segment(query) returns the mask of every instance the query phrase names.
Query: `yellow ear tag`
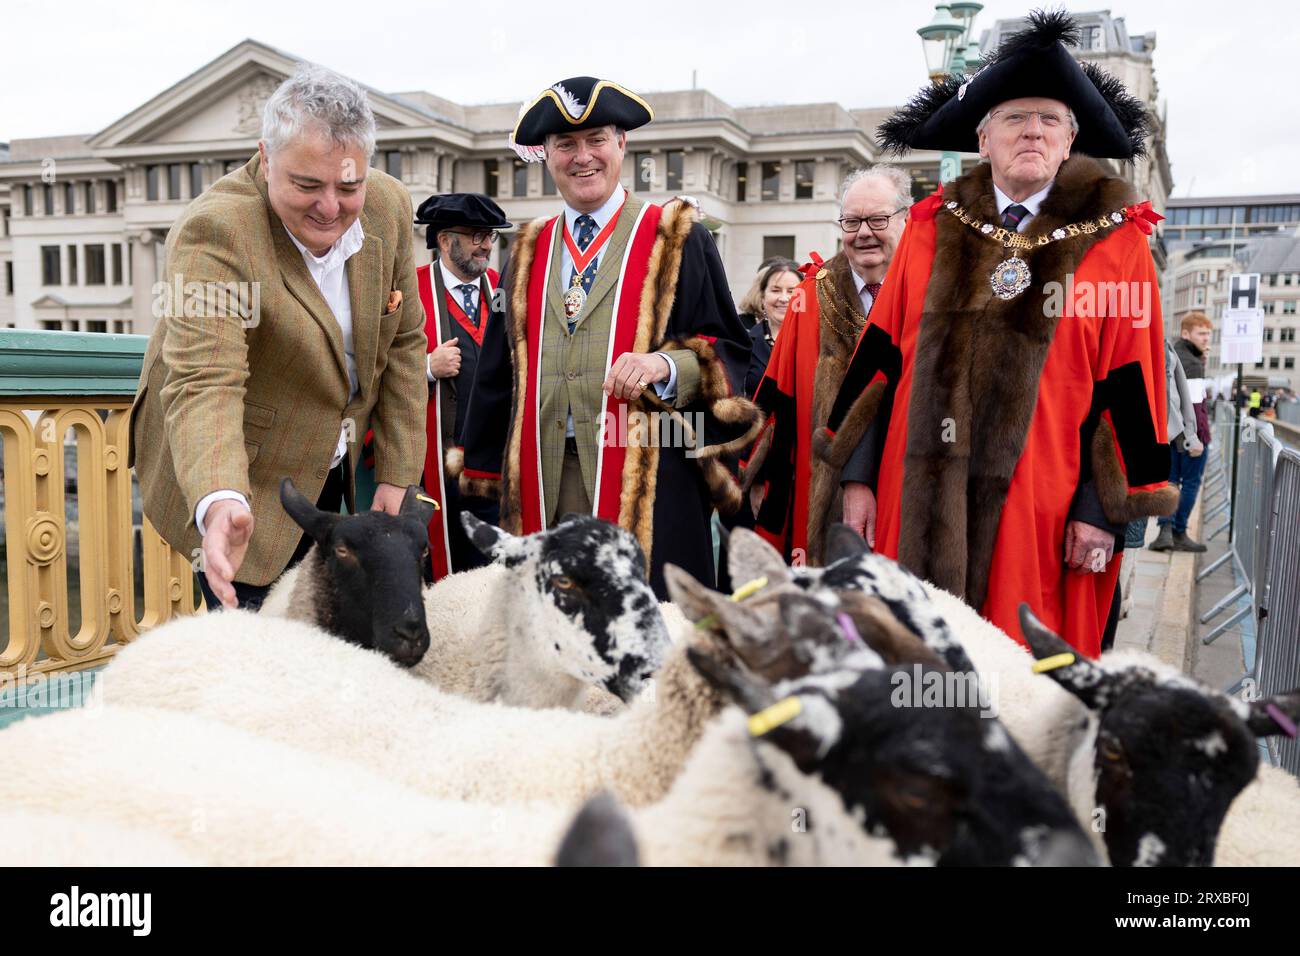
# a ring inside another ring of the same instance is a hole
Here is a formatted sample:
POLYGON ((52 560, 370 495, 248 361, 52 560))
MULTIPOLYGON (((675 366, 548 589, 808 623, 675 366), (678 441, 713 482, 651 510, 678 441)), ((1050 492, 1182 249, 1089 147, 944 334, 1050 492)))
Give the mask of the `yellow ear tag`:
POLYGON ((795 718, 801 713, 802 708, 800 698, 792 696, 783 699, 759 712, 752 715, 748 720, 747 725, 750 735, 754 737, 762 736, 795 718))
POLYGON ((1066 652, 1048 657, 1034 662, 1031 668, 1034 673, 1041 674, 1062 667, 1071 665, 1076 662, 1075 654, 1066 652))
POLYGON ((416 499, 434 505, 435 511, 439 511, 442 509, 436 500, 422 494, 416 494, 416 499))
MULTIPOLYGON (((748 582, 733 592, 729 599, 734 602, 739 602, 759 591, 768 584, 768 578, 764 576, 748 582)), ((710 614, 697 621, 695 625, 696 629, 704 629, 714 626, 717 622, 716 615, 710 614)))

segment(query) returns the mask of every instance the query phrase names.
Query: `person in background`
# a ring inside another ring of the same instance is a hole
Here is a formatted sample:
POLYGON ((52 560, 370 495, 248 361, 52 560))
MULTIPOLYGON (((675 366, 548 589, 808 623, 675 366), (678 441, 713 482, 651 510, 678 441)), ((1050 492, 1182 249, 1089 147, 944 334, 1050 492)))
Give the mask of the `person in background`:
POLYGON ((808 276, 798 290, 754 399, 767 415, 765 429, 745 463, 745 478, 756 513, 755 529, 791 561, 820 565, 826 529, 841 519, 869 542, 874 542, 873 443, 883 432, 867 434, 850 460, 840 468, 817 459, 812 454, 812 434, 825 423, 858 336, 882 293, 882 286, 905 227, 912 199, 910 177, 903 169, 886 163, 851 172, 842 184, 839 223, 843 236, 843 250, 823 264, 815 252, 808 276))
POLYGON ((796 290, 803 278, 797 263, 789 259, 778 257, 767 261, 759 271, 752 286, 740 304, 741 318, 748 325, 751 342, 751 355, 745 385, 745 395, 752 399, 766 369, 776 338, 796 290))
POLYGON ((499 277, 488 264, 500 230, 513 228, 501 208, 488 196, 472 193, 450 193, 428 197, 416 211, 416 224, 425 226, 427 246, 434 251, 434 262, 416 269, 421 302, 425 312, 429 354, 426 367, 430 393, 426 426, 427 448, 423 483, 426 490, 441 506, 429 526, 433 579, 486 564, 487 560, 467 538, 459 515, 466 510, 490 524, 496 524, 500 515, 496 499, 459 495, 458 480, 463 468, 464 423, 486 328, 490 322, 504 322, 504 304, 495 293, 499 277))
POLYGON ((1198 495, 1206 459, 1204 452, 1211 442, 1209 419, 1205 407, 1205 363, 1214 325, 1203 312, 1191 312, 1181 321, 1180 338, 1173 346, 1166 342, 1166 368, 1168 403, 1168 429, 1171 457, 1170 483, 1180 489, 1179 505, 1173 516, 1159 518, 1159 534, 1150 546, 1150 550, 1204 552, 1207 546, 1188 537, 1186 530, 1189 517, 1198 495))
POLYGON ((1258 388, 1255 388, 1250 391, 1248 402, 1248 413, 1250 417, 1255 418, 1261 414, 1262 408, 1262 394, 1258 388))

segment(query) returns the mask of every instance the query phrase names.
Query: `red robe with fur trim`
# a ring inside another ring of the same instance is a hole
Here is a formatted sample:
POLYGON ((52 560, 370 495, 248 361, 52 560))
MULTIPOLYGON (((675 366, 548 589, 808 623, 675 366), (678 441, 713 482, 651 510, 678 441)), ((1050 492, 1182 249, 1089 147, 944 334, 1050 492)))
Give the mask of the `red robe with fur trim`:
POLYGON ((866 429, 887 390, 895 397, 883 449, 878 488, 877 550, 964 599, 1005 632, 1022 640, 1016 612, 1022 601, 1083 654, 1097 656, 1119 569, 1117 558, 1101 573, 1070 570, 1062 550, 1068 520, 1109 524, 1112 532, 1138 516, 1171 513, 1178 495, 1168 484, 1163 338, 1157 278, 1146 238, 1150 228, 1125 183, 1107 175, 1092 159, 1076 156, 1061 165, 1055 185, 1023 235, 1032 237, 1125 210, 1123 224, 1075 234, 1021 254, 1033 270, 1031 287, 1009 302, 993 296, 988 277, 1007 252, 942 207, 954 199, 980 222, 997 222, 989 169, 985 164, 916 205, 817 449, 830 461, 844 461, 866 429))
POLYGON ((746 491, 753 484, 765 492, 753 529, 780 550, 787 561, 797 564, 821 565, 826 528, 842 517, 841 471, 812 455, 812 433, 825 424, 865 320, 847 256, 841 252, 823 264, 814 252, 814 264, 804 269, 810 275, 799 285, 780 331, 754 400, 768 416, 763 431, 743 466, 746 491))

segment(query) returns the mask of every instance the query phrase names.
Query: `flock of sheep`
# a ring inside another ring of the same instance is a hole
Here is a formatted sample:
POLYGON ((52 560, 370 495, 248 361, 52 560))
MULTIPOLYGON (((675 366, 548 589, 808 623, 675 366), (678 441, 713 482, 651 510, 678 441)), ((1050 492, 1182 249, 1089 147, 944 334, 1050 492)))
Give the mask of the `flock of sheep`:
POLYGON ((1283 732, 1300 717, 1300 692, 1252 702, 1228 698, 1142 654, 1110 653, 1096 663, 1077 656, 1025 609, 1021 621, 1032 655, 961 602, 869 551, 851 530, 834 529, 826 568, 790 568, 758 536, 737 530, 728 549, 736 595, 719 594, 674 568, 667 577, 673 602, 660 605, 643 581, 644 560, 632 536, 594 518, 571 516, 551 531, 517 538, 467 517, 467 532, 493 564, 428 585, 422 578, 423 506, 410 494, 401 515, 323 516, 286 484, 281 501, 317 543, 307 560, 283 578, 260 611, 199 615, 160 626, 121 650, 101 676, 88 707, 17 723, 0 732, 1 861, 10 864, 165 864, 1126 865, 1300 864, 1300 788, 1294 778, 1260 761, 1257 737, 1283 732), (929 702, 897 692, 911 680, 952 688, 963 675, 996 692, 996 717, 977 700, 929 702))

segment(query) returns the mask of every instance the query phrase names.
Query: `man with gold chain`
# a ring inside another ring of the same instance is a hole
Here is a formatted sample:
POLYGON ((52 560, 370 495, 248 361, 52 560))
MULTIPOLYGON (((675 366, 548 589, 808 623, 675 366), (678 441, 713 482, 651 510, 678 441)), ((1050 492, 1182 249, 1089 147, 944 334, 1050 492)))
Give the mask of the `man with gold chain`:
POLYGON ((620 183, 628 131, 652 121, 652 110, 641 97, 608 80, 577 76, 555 83, 522 109, 511 143, 525 159, 544 161, 566 205, 561 215, 525 225, 514 245, 504 284, 508 320, 487 328, 466 423, 463 494, 500 494, 502 528, 523 534, 552 526, 569 513, 592 514, 633 531, 646 555, 651 586, 664 596, 663 566, 670 561, 706 582, 715 580, 710 517, 715 505, 733 511, 740 506, 740 489, 719 456, 743 448, 758 429, 758 409, 742 397, 750 343, 734 307, 715 243, 690 202, 650 205, 629 194, 620 183))
POLYGON ((912 148, 975 152, 988 160, 913 207, 907 229, 815 449, 832 464, 845 461, 884 402, 890 402, 878 467, 876 549, 963 599, 1017 639, 1021 601, 1079 651, 1095 657, 1110 613, 1126 521, 1173 510, 1165 420, 1163 337, 1156 273, 1146 237, 1160 217, 1093 159, 1072 152, 1129 160, 1145 151, 1147 112, 1113 77, 1072 57, 1065 44, 1077 44, 1077 27, 1066 13, 1033 13, 1027 30, 1008 38, 979 72, 929 86, 879 128, 881 146, 899 153, 912 148))

